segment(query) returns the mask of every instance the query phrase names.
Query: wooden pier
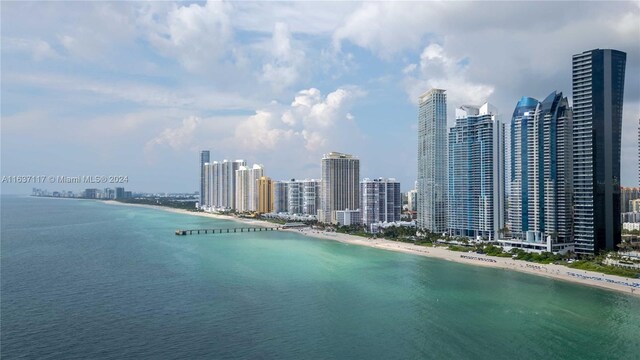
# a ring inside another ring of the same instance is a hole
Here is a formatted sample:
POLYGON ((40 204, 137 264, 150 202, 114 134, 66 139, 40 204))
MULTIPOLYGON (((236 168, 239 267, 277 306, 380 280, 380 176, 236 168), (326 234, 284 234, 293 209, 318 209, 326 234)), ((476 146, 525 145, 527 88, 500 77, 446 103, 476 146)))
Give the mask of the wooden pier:
POLYGON ((278 227, 239 227, 235 228, 215 229, 190 229, 182 230, 184 229, 179 229, 175 231, 175 235, 183 236, 186 235, 213 234, 219 234, 226 233, 224 234, 237 233, 251 232, 268 231, 275 231, 281 229, 278 227))

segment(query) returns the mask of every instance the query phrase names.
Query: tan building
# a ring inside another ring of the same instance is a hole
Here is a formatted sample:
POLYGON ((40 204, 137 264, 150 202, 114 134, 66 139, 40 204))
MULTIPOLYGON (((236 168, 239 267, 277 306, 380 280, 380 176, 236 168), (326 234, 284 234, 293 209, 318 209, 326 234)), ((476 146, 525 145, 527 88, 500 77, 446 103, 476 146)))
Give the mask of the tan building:
POLYGON ((263 176, 257 180, 258 196, 258 207, 257 211, 260 213, 271 213, 273 210, 273 182, 269 177, 263 176))
POLYGON ((359 159, 351 155, 334 152, 323 155, 322 162, 322 174, 320 190, 320 209, 318 209, 318 221, 326 223, 336 223, 336 218, 335 211, 349 209, 354 210, 360 208, 359 181, 360 183, 359 172, 360 166, 359 159))

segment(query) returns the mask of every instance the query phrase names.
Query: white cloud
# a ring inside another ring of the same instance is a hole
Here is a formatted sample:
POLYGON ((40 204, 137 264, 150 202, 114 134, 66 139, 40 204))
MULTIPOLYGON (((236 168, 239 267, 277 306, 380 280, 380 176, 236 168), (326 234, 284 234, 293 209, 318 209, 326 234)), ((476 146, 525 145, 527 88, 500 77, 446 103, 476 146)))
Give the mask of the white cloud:
POLYGON ((201 122, 199 117, 192 116, 190 117, 184 118, 179 126, 171 128, 166 128, 156 137, 148 141, 145 147, 145 152, 151 152, 157 146, 165 145, 175 150, 179 150, 192 143, 193 137, 201 122))
POLYGON ((2 50, 5 51, 20 53, 28 53, 34 60, 39 61, 47 59, 52 59, 59 58, 59 54, 52 48, 48 42, 40 39, 36 39, 18 38, 8 37, 3 39, 3 45, 2 50))
POLYGON ((419 66, 416 64, 411 64, 405 68, 405 88, 412 102, 417 102, 418 96, 431 88, 439 88, 447 90, 449 104, 481 104, 488 100, 489 96, 494 92, 494 87, 489 84, 476 83, 467 79, 467 73, 471 65, 467 63, 468 59, 459 59, 452 57, 447 54, 442 46, 434 43, 427 46, 421 54, 419 66))
POLYGON ((277 120, 274 113, 263 110, 258 110, 255 115, 251 116, 236 127, 235 135, 243 147, 252 150, 271 150, 292 138, 295 135, 293 129, 287 129, 277 128, 277 120))
POLYGON ((323 97, 320 91, 315 88, 310 88, 298 92, 290 106, 274 104, 265 109, 259 110, 236 127, 235 135, 236 141, 244 147, 256 150, 261 149, 277 149, 284 150, 304 146, 308 151, 315 153, 328 150, 328 146, 338 146, 359 134, 354 117, 348 112, 354 99, 362 95, 362 91, 356 88, 340 88, 323 97))
POLYGON ((193 4, 186 6, 179 6, 173 5, 172 9, 165 13, 166 9, 162 7, 158 8, 152 4, 144 8, 140 17, 139 22, 142 28, 146 29, 146 34, 152 44, 160 51, 166 55, 177 58, 184 67, 191 71, 200 71, 209 67, 215 67, 219 59, 228 54, 233 36, 233 30, 229 19, 230 5, 220 1, 209 1, 203 6, 193 4))
POLYGON ((428 25, 422 22, 432 14, 432 9, 440 7, 439 3, 431 2, 427 5, 423 3, 378 2, 374 3, 365 3, 348 17, 344 24, 333 33, 333 43, 335 48, 340 48, 343 41, 347 40, 361 47, 369 49, 382 58, 390 59, 393 54, 408 48, 418 48, 428 25))
POLYGON ((274 89, 279 92, 294 84, 299 80, 301 72, 305 62, 305 51, 298 49, 300 46, 294 46, 291 34, 286 24, 278 22, 275 25, 270 45, 268 62, 263 65, 261 79, 269 84, 274 89))

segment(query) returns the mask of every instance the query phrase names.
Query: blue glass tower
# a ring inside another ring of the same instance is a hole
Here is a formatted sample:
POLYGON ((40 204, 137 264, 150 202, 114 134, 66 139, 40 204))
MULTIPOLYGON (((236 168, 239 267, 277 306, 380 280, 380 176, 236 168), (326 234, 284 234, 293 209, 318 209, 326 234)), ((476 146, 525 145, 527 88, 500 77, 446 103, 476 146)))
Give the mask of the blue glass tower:
POLYGON ((481 107, 463 106, 456 110, 456 124, 449 132, 449 212, 448 217, 450 235, 467 237, 475 239, 494 240, 498 237, 498 233, 504 226, 504 208, 505 204, 504 193, 504 125, 497 119, 497 110, 487 102, 481 107))
POLYGON ((509 221, 512 238, 531 242, 572 243, 572 114, 566 98, 554 91, 540 103, 530 98, 523 98, 516 107, 511 125, 512 137, 512 164, 509 221))
POLYGON ((529 124, 532 123, 536 108, 538 104, 538 100, 528 97, 522 97, 517 104, 511 120, 510 137, 511 164, 510 169, 510 189, 508 219, 508 224, 510 231, 512 237, 523 239, 525 233, 528 229, 528 216, 529 182, 527 168, 528 170, 528 152, 529 144, 528 140, 529 124))

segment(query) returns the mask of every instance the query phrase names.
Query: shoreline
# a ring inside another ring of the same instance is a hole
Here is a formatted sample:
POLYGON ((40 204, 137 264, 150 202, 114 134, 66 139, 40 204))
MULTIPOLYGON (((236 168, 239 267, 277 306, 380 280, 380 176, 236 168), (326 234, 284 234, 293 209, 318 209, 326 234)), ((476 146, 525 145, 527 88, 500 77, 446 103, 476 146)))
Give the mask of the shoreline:
MULTIPOLYGON (((626 278, 614 275, 608 275, 591 271, 570 268, 562 265, 533 263, 515 259, 489 256, 482 254, 452 251, 441 247, 430 247, 378 238, 372 239, 346 234, 316 230, 309 228, 280 229, 280 231, 297 233, 304 236, 318 239, 331 240, 353 245, 364 246, 379 249, 451 261, 471 265, 488 267, 520 272, 574 283, 616 291, 640 297, 640 279, 626 278)), ((246 224, 271 227, 275 224, 267 221, 201 212, 196 212, 154 205, 124 203, 109 200, 103 202, 110 205, 132 206, 160 210, 180 214, 204 217, 221 220, 228 220, 246 224)))

